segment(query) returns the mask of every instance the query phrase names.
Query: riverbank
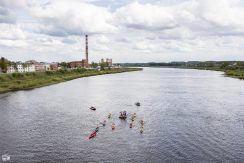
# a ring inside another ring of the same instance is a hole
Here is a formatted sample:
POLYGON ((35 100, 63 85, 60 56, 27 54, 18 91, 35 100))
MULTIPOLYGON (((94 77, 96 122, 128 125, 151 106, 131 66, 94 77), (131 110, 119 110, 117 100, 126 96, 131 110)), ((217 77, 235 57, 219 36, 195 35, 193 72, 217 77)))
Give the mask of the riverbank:
POLYGON ((4 93, 12 91, 22 90, 26 90, 30 89, 37 88, 54 84, 79 78, 100 75, 118 73, 128 72, 135 71, 140 71, 143 69, 141 68, 115 68, 117 69, 113 69, 100 71, 93 69, 85 69, 65 70, 61 70, 53 72, 51 71, 43 72, 23 73, 4 74, 0 74, 0 93, 4 93))
POLYGON ((241 79, 243 80, 244 78, 244 70, 238 69, 233 70, 221 68, 219 67, 212 68, 200 67, 174 67, 176 68, 191 69, 205 70, 216 71, 220 71, 224 72, 224 74, 225 76, 234 78, 241 79))
POLYGON ((214 68, 198 67, 172 67, 170 68, 174 68, 189 69, 194 69, 203 70, 218 71, 224 72, 224 74, 225 76, 239 79, 244 80, 244 70, 238 70, 240 69, 232 70, 221 68, 217 67, 219 68, 214 68))
POLYGON ((165 63, 167 62, 162 62, 138 63, 125 63, 120 65, 131 67, 149 67, 168 68, 173 68, 188 69, 192 69, 207 70, 220 71, 224 72, 224 75, 228 77, 236 78, 240 79, 244 79, 244 61, 190 61, 186 62, 171 62, 165 63))

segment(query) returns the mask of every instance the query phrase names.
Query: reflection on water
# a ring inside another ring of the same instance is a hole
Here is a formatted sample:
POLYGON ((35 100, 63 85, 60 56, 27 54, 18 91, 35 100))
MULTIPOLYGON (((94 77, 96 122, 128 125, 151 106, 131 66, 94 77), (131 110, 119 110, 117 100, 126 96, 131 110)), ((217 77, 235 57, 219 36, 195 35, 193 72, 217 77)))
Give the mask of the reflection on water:
POLYGON ((140 162, 145 161, 149 162, 172 161, 244 161, 244 81, 223 77, 221 72, 202 71, 198 70, 162 69, 147 68, 140 72, 135 72, 98 76, 83 78, 55 85, 27 91, 21 91, 0 95, 0 152, 2 156, 7 149, 11 157, 11 161, 20 163, 35 162, 97 162, 140 162), (129 126, 130 119, 124 120, 117 119, 121 110, 125 110, 129 113, 137 112, 137 117, 132 130, 129 126), (100 128, 96 138, 89 140, 87 138, 96 125, 107 117, 108 113, 112 114, 111 119, 107 120, 107 125, 100 128), (139 120, 145 120, 144 131, 141 135, 139 120), (142 102, 140 107, 134 106, 137 101, 142 102), (97 110, 91 111, 89 106, 95 106, 97 110), (111 125, 114 121, 116 129, 112 130, 111 125))

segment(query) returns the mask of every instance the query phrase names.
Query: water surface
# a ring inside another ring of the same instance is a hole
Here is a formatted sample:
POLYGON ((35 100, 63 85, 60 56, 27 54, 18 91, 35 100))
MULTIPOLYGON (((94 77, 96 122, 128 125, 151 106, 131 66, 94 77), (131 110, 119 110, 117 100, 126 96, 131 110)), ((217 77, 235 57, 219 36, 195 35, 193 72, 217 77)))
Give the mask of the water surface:
POLYGON ((212 161, 244 161, 244 81, 225 77, 222 72, 160 68, 145 68, 144 71, 88 77, 74 80, 46 87, 25 91, 14 92, 0 95, 0 155, 8 152, 11 156, 11 162, 25 163, 42 162, 65 162, 69 163, 90 162, 150 162, 201 161, 205 162, 212 161), (102 128, 95 139, 90 140, 86 139, 98 122, 104 120, 110 111, 112 119, 108 121, 108 125, 102 128), (118 120, 118 115, 121 110, 126 110, 131 113, 137 112, 137 119, 133 128, 129 128, 129 120, 125 121, 118 120), (138 120, 145 120, 144 134, 140 134, 138 120), (113 121, 116 125, 116 130, 112 131, 110 126, 113 121), (135 107, 134 102, 141 101, 141 107, 135 107), (97 111, 88 110, 91 105, 97 107, 97 111))

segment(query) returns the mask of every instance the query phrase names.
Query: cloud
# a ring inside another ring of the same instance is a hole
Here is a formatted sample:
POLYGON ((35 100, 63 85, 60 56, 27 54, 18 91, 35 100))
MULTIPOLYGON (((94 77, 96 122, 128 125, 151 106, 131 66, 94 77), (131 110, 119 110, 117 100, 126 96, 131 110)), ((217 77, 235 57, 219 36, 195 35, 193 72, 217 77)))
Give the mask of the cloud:
POLYGON ((146 30, 150 32, 157 31, 155 32, 161 31, 163 35, 165 34, 164 38, 180 38, 193 37, 193 34, 198 35, 225 35, 223 34, 231 35, 244 33, 244 12, 244 7, 241 5, 239 0, 224 0, 220 2, 213 0, 189 0, 175 5, 167 6, 152 4, 147 3, 147 4, 136 2, 131 3, 116 10, 114 14, 114 18, 115 24, 139 30, 146 30), (179 37, 172 35, 176 32, 179 37))
POLYGON ((27 46, 26 37, 25 33, 17 26, 13 24, 0 24, 0 45, 3 46, 14 48, 26 47, 27 46))
POLYGON ((84 34, 89 34, 89 51, 91 59, 96 61, 103 57, 108 57, 121 62, 136 62, 159 61, 182 60, 209 60, 220 59, 224 60, 233 58, 244 59, 243 51, 244 47, 244 2, 240 0, 195 0, 173 1, 163 0, 159 1, 155 0, 138 0, 134 1, 128 0, 54 0, 0 0, 0 55, 8 54, 13 60, 19 53, 20 61, 22 55, 24 60, 31 59, 51 61, 54 59, 63 61, 80 59, 84 54, 84 34))
POLYGON ((75 0, 68 1, 62 0, 55 0, 45 5, 37 5, 31 8, 31 13, 34 18, 40 20, 41 22, 40 28, 40 32, 50 35, 57 36, 82 35, 86 34, 107 33, 111 33, 117 29, 110 23, 112 16, 108 9, 90 4, 81 1, 75 0))
POLYGON ((8 9, 3 6, 2 7, 0 3, 0 23, 5 23, 14 24, 16 21, 15 15, 8 9))
POLYGON ((0 27, 0 39, 11 40, 16 40, 25 39, 26 37, 23 31, 19 28, 18 27, 18 26, 11 24, 1 24, 0 27))
POLYGON ((149 4, 141 4, 137 2, 132 3, 118 9, 115 14, 115 20, 117 24, 122 24, 126 26, 126 27, 138 29, 153 30, 161 30, 174 28, 178 26, 172 14, 172 12, 170 8, 163 7, 149 4))

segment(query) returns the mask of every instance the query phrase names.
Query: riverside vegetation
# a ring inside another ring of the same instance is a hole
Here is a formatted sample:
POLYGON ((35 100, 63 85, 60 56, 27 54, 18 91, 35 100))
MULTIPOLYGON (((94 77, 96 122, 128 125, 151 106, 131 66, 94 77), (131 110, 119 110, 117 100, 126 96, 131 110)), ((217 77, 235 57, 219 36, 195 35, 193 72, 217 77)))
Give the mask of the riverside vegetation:
POLYGON ((134 71, 139 71, 143 69, 141 68, 116 68, 99 71, 95 69, 88 69, 80 68, 82 69, 67 70, 51 71, 41 72, 21 73, 4 74, 0 74, 0 93, 8 92, 11 91, 24 90, 36 88, 41 87, 66 81, 78 78, 91 76, 107 74, 118 73, 134 71))
POLYGON ((187 62, 171 62, 167 63, 163 62, 159 63, 152 63, 154 62, 148 63, 128 63, 120 64, 126 67, 163 67, 176 68, 195 69, 208 70, 223 71, 225 74, 227 76, 240 79, 244 79, 244 61, 208 61, 204 62, 196 61, 191 61, 187 62))

